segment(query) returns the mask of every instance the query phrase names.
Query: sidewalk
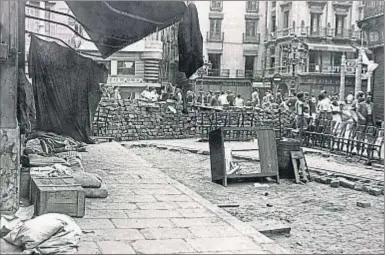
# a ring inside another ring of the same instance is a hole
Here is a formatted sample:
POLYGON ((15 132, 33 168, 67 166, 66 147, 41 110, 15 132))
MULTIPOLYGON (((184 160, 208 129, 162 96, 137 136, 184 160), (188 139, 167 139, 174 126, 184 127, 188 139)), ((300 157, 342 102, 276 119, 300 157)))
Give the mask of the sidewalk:
MULTIPOLYGON (((320 150, 308 148, 303 148, 304 152, 306 155, 306 160, 309 167, 322 168, 327 170, 336 171, 343 173, 374 179, 380 182, 384 181, 384 171, 376 171, 375 169, 353 162, 349 163, 344 160, 340 161, 342 156, 338 156, 330 154, 329 158, 322 157, 321 154, 325 154, 325 152, 320 150)), ((196 139, 180 139, 178 140, 159 140, 141 141, 123 142, 122 144, 129 146, 133 145, 148 144, 156 145, 158 148, 164 146, 164 148, 180 148, 194 152, 200 152, 209 156, 209 146, 208 142, 197 142, 196 139)), ((258 142, 225 142, 225 147, 230 147, 235 150, 246 149, 258 149, 258 142)), ((259 159, 258 151, 233 151, 233 156, 242 159, 259 159)))
MULTIPOLYGON (((83 156, 83 160, 86 171, 99 174, 107 184, 110 193, 107 199, 86 199, 86 214, 84 218, 75 219, 84 232, 88 232, 84 236, 80 245, 78 254, 129 254, 142 253, 146 254, 197 253, 206 254, 211 253, 234 254, 288 254, 288 252, 253 228, 235 218, 223 210, 212 204, 178 182, 172 179, 146 161, 135 155, 116 142, 87 146, 87 152, 83 156)), ((164 160, 173 160, 168 157, 164 160)))

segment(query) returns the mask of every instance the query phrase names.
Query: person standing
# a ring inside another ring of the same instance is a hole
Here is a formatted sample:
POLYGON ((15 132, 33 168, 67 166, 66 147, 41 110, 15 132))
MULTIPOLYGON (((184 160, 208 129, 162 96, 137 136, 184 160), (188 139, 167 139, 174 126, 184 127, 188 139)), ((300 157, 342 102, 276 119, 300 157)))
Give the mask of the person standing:
POLYGON ((369 94, 367 94, 365 99, 366 100, 358 104, 357 114, 358 116, 358 120, 359 124, 368 126, 369 125, 375 126, 376 123, 374 115, 374 105, 372 102, 372 96, 369 94))
POLYGON ((222 91, 221 94, 218 99, 221 106, 227 105, 229 104, 227 100, 227 95, 226 93, 222 91))
POLYGON ((219 97, 220 93, 218 90, 212 98, 210 102, 210 106, 215 107, 220 106, 219 97))
POLYGON ((305 130, 308 128, 308 125, 305 118, 305 109, 304 100, 305 102, 304 94, 303 92, 299 92, 297 95, 297 101, 295 104, 295 109, 296 121, 297 129, 302 130, 300 131, 305 130))
POLYGON ((244 106, 244 98, 243 100, 241 95, 238 95, 236 99, 235 100, 235 106, 239 108, 243 108, 244 106))
POLYGON ((228 90, 230 91, 227 91, 227 100, 229 104, 229 106, 234 106, 234 102, 236 98, 235 99, 235 95, 232 91, 228 90))
POLYGON ((260 102, 258 89, 255 88, 251 96, 252 97, 252 101, 253 107, 261 105, 260 104, 260 102))
POLYGON ((354 93, 353 91, 349 91, 351 92, 346 96, 345 100, 348 105, 349 103, 349 105, 353 103, 354 99, 354 93))

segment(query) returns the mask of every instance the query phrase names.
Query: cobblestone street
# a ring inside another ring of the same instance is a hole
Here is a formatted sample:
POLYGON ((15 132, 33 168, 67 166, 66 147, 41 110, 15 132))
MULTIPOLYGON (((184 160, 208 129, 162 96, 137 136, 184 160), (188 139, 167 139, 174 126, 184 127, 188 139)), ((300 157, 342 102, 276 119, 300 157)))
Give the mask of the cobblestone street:
MULTIPOLYGON (((182 184, 172 179, 145 160, 117 143, 114 142, 88 146, 87 151, 83 156, 85 170, 99 174, 107 184, 109 191, 109 196, 105 199, 86 199, 86 217, 75 219, 85 234, 80 245, 78 254, 175 254, 192 253, 215 254, 219 253, 230 254, 280 254, 288 252, 273 241, 247 225, 206 200, 182 184)), ((156 156, 155 160, 161 159, 156 156)))
POLYGON ((178 152, 153 148, 130 148, 129 151, 136 153, 173 178, 184 184, 214 204, 239 204, 239 208, 225 208, 226 211, 252 226, 267 220, 275 220, 282 221, 291 226, 291 235, 275 235, 270 237, 283 247, 295 253, 307 253, 340 254, 344 253, 379 254, 384 252, 383 229, 384 223, 383 196, 372 196, 366 193, 340 187, 336 189, 314 182, 303 185, 297 185, 285 180, 279 185, 268 182, 269 188, 259 189, 254 187, 254 183, 233 183, 226 188, 211 182, 210 171, 210 160, 208 155, 201 155, 188 152, 178 152), (356 202, 370 202, 372 207, 362 208, 357 206, 356 202))

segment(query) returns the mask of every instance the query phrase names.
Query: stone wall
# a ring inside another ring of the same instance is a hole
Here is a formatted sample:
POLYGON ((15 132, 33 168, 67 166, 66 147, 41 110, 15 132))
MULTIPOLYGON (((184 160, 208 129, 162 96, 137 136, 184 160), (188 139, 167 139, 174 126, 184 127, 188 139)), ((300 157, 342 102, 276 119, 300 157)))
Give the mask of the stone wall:
POLYGON ((277 110, 261 110, 229 108, 222 111, 217 111, 203 110, 190 106, 187 114, 182 114, 182 105, 163 102, 158 102, 150 104, 136 100, 132 101, 124 100, 118 104, 111 100, 103 98, 96 112, 93 125, 93 134, 96 136, 107 137, 105 136, 113 137, 118 141, 165 139, 200 138, 207 137, 207 132, 217 127, 229 126, 232 127, 269 127, 279 130, 279 124, 281 123, 283 129, 292 125, 292 115, 288 112, 280 112, 277 110))

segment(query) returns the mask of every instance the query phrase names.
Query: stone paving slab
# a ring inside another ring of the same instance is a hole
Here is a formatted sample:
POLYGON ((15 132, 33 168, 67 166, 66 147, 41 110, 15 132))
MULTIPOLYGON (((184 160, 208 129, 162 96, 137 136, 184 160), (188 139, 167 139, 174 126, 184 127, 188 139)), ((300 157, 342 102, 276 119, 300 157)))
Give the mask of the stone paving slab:
POLYGON ((74 219, 84 231, 78 254, 169 254, 173 253, 188 254, 260 254, 289 253, 273 241, 203 198, 182 184, 170 178, 158 169, 152 167, 151 163, 144 160, 117 143, 113 142, 87 146, 87 153, 83 154, 83 163, 87 172, 98 173, 105 181, 109 189, 109 197, 102 199, 86 199, 86 217, 74 219))
MULTIPOLYGON (((383 169, 379 169, 382 171, 376 171, 376 169, 355 163, 338 162, 338 157, 332 160, 334 156, 320 160, 321 154, 325 154, 325 151, 304 147, 303 149, 306 154, 307 165, 310 167, 320 168, 333 171, 374 179, 378 181, 384 181, 383 169)), ((162 146, 167 149, 177 148, 187 151, 209 155, 209 146, 208 142, 199 142, 195 139, 180 139, 176 140, 156 140, 124 142, 122 144, 126 146, 145 144, 160 146, 162 146)), ((235 150, 241 150, 258 149, 258 142, 225 142, 225 147, 235 150)), ((233 154, 235 158, 246 159, 258 159, 259 157, 258 151, 234 151, 233 154)))

